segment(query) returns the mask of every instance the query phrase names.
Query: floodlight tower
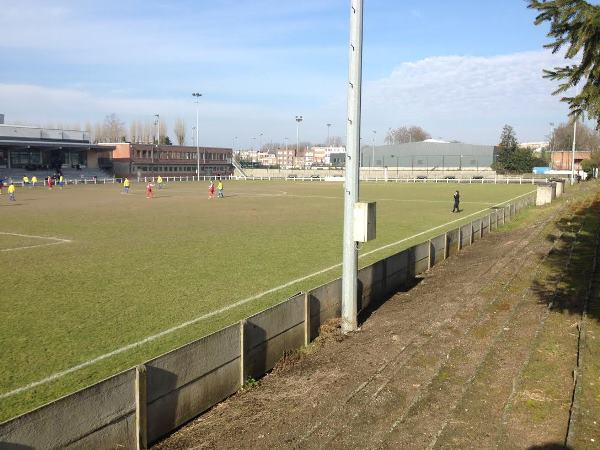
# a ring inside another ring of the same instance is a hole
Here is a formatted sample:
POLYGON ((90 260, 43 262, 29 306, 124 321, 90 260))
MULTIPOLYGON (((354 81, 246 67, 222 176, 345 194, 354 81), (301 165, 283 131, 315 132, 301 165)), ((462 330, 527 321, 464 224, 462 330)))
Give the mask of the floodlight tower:
POLYGON ((373 135, 372 140, 372 163, 373 169, 375 166, 375 146, 376 134, 376 130, 372 130, 373 135))
POLYGON ((297 141, 296 152, 296 156, 298 156, 299 144, 299 126, 300 124, 303 120, 303 116, 300 115, 299 117, 298 115, 294 117, 297 123, 297 141))
MULTIPOLYGON (((197 181, 199 181, 200 173, 200 166, 199 143, 199 101, 202 94, 197 92, 191 94, 193 95, 196 106, 196 138, 197 160, 197 181)), ((203 156, 203 163, 205 163, 205 153, 203 156)))
POLYGON ((350 10, 349 72, 347 114, 347 143, 344 192, 343 260, 342 277, 342 331, 346 333, 357 330, 357 278, 358 256, 357 243, 354 238, 354 209, 359 197, 359 174, 361 111, 362 57, 363 11, 364 0, 351 0, 350 10))

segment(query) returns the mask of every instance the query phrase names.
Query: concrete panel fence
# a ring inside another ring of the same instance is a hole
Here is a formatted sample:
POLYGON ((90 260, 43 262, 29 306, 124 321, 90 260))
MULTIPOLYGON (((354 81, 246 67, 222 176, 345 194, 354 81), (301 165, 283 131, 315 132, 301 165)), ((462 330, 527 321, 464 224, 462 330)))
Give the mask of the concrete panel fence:
MULTIPOLYGON (((69 395, 0 425, 0 448, 14 449, 99 448, 145 448, 239 390, 248 379, 257 379, 270 371, 287 352, 299 349, 316 338, 322 325, 329 320, 341 316, 341 279, 337 279, 304 293, 301 293, 237 323, 91 386, 69 395)), ((536 193, 530 193, 509 204, 494 208, 486 215, 379 261, 358 271, 359 310, 363 311, 384 300, 391 294, 414 284, 415 278, 508 221, 520 210, 536 203, 536 193)))

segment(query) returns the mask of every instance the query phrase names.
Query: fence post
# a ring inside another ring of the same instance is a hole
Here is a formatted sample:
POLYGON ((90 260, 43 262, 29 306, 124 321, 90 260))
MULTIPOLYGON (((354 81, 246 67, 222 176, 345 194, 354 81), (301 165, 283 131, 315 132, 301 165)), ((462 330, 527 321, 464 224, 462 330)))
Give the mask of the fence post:
POLYGON ((444 260, 448 258, 449 254, 448 241, 448 234, 449 233, 445 232, 444 237, 445 242, 444 243, 444 260))
POLYGON ((246 320, 244 319, 240 321, 240 379, 240 388, 244 386, 245 380, 245 376, 244 378, 245 373, 244 360, 245 355, 244 346, 244 332, 246 320))
POLYGON ((470 245, 473 245, 474 241, 474 229, 473 222, 471 222, 470 227, 471 228, 470 245))
POLYGON ((457 250, 459 253, 461 249, 462 231, 462 227, 459 226, 458 231, 457 249, 457 250))
MULTIPOLYGON (((480 240, 483 236, 483 219, 480 219, 480 240)), ((488 217, 488 231, 489 229, 489 215, 488 217)))
POLYGON ((135 382, 136 396, 135 394, 136 402, 136 446, 137 450, 143 450, 147 449, 147 373, 145 365, 140 365, 136 367, 136 378, 135 382))
POLYGON ((431 238, 428 243, 429 243, 428 250, 428 266, 427 270, 430 270, 432 266, 431 262, 432 248, 432 243, 431 238))
POLYGON ((305 322, 304 333, 304 345, 307 346, 310 344, 310 307, 309 296, 308 292, 305 292, 304 297, 305 322))

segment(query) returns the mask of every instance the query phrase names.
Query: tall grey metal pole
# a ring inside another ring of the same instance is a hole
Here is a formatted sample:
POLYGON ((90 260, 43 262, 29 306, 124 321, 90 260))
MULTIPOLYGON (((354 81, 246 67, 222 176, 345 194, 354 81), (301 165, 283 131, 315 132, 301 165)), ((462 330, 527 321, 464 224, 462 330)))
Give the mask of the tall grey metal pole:
POLYGON ((195 141, 196 139, 197 159, 197 181, 199 181, 200 171, 200 164, 199 143, 199 104, 197 100, 196 117, 196 134, 195 141))
POLYGON ((197 106, 196 109, 196 140, 197 160, 197 181, 199 181, 200 175, 200 165, 199 142, 199 99, 202 95, 203 94, 197 92, 192 94, 195 99, 196 99, 195 102, 197 106))
POLYGON ((344 193, 343 265, 342 282, 342 331, 346 333, 357 330, 357 279, 358 257, 357 244, 354 240, 353 233, 354 221, 353 214, 354 206, 359 198, 359 164, 361 113, 362 54, 363 0, 351 0, 350 11, 349 73, 347 115, 347 136, 346 167, 344 193))
POLYGON ((375 167, 375 146, 376 132, 375 130, 371 130, 373 131, 372 146, 372 157, 373 167, 375 167))
POLYGON ((299 150, 299 126, 300 124, 303 120, 303 116, 296 116, 295 119, 297 123, 297 139, 296 152, 296 156, 298 156, 299 150))
POLYGON ((571 171, 571 184, 572 186, 575 182, 575 156, 576 142, 577 122, 577 118, 575 118, 574 123, 573 133, 574 133, 573 137, 572 146, 572 152, 571 171))
POLYGON ((156 114, 157 133, 157 145, 160 145, 160 118, 159 114, 156 114))
MULTIPOLYGON (((157 140, 156 147, 158 153, 158 147, 160 144, 160 118, 159 114, 155 114, 156 119, 157 133, 157 140)), ((151 157, 151 161, 154 162, 154 151, 152 151, 151 157)))

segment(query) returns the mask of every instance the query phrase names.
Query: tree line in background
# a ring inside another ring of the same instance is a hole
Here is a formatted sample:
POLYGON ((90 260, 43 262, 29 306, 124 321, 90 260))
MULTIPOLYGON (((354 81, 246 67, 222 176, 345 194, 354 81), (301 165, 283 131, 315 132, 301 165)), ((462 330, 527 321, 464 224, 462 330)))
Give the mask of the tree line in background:
MULTIPOLYGON (((497 156, 492 166, 493 169, 502 172, 511 172, 524 173, 531 172, 534 166, 548 166, 550 162, 550 151, 572 151, 574 128, 573 121, 566 123, 562 123, 553 130, 548 146, 538 154, 533 153, 532 149, 519 146, 515 131, 511 125, 505 125, 502 131, 497 150, 497 156)), ((576 151, 591 151, 591 159, 583 164, 589 167, 600 167, 600 133, 578 121, 576 136, 576 151)))
MULTIPOLYGON (((84 131, 88 132, 92 143, 105 143, 128 142, 146 144, 157 144, 157 131, 160 130, 160 145, 172 145, 166 121, 162 118, 158 119, 158 125, 156 120, 133 120, 128 125, 114 113, 107 115, 102 122, 86 122, 83 126, 79 123, 48 122, 43 125, 45 128, 84 131)), ((173 125, 173 134, 176 145, 186 145, 188 139, 195 143, 196 136, 193 130, 188 130, 186 122, 183 118, 176 118, 173 125)), ((279 142, 267 142, 260 145, 260 150, 266 152, 276 149, 285 149, 287 144, 279 142)), ((331 136, 328 142, 315 145, 324 146, 339 147, 344 145, 343 138, 339 136, 331 136)), ((298 147, 303 148, 308 148, 314 145, 308 141, 300 141, 298 147)), ((296 142, 288 141, 287 148, 296 149, 296 142)), ((40 124, 23 123, 15 122, 16 125, 29 125, 40 126, 40 124)))
POLYGON ((420 142, 431 138, 430 134, 422 128, 418 126, 402 126, 397 128, 388 130, 384 140, 385 144, 401 144, 413 142, 420 142))
MULTIPOLYGON (((173 145, 168 134, 168 128, 165 120, 161 118, 158 121, 154 120, 134 120, 130 122, 128 127, 116 114, 113 113, 106 116, 103 121, 94 123, 90 122, 86 122, 83 126, 79 123, 46 123, 43 127, 54 129, 75 130, 88 132, 92 143, 108 142, 112 143, 119 142, 128 142, 146 144, 157 144, 157 133, 160 129, 160 145, 173 145)), ((185 145, 187 136, 187 126, 185 120, 177 118, 174 123, 173 133, 178 145, 185 145)))

